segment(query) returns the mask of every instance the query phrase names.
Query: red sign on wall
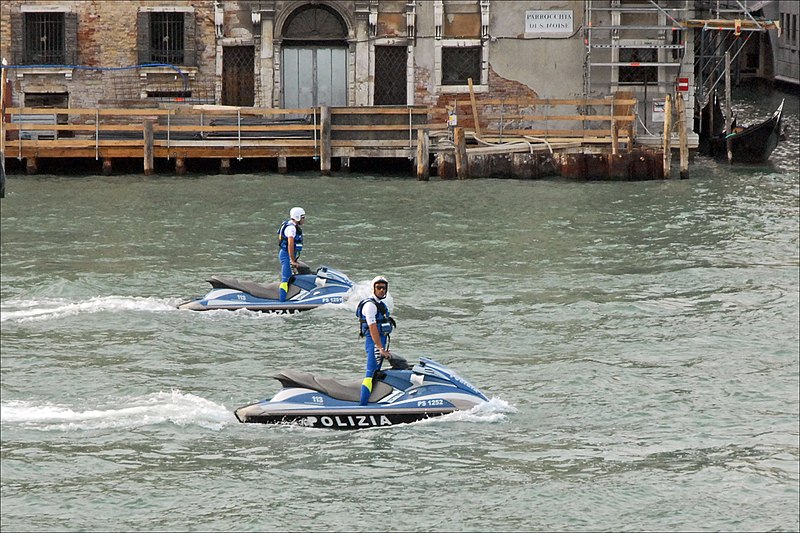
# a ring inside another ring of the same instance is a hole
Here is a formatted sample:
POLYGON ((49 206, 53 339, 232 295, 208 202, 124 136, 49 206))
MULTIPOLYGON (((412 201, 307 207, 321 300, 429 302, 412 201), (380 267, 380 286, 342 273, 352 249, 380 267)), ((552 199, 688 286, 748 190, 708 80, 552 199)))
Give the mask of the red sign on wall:
POLYGON ((677 91, 682 92, 688 92, 689 88, 689 78, 683 77, 682 78, 678 78, 677 83, 677 91))

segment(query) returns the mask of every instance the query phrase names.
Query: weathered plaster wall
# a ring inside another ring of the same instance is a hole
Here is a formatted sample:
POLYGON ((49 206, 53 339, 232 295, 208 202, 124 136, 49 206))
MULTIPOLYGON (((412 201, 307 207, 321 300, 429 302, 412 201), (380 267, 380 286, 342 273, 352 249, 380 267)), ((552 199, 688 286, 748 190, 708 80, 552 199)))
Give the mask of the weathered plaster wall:
POLYGON ((584 48, 581 30, 584 16, 583 2, 565 1, 561 2, 523 2, 493 3, 490 15, 490 44, 489 59, 491 67, 498 77, 516 81, 531 88, 542 98, 568 98, 583 94, 583 64, 584 48), (525 10, 573 10, 573 34, 569 36, 526 38, 524 32, 525 10))
MULTIPOLYGON (((476 90, 475 96, 479 110, 485 101, 507 98, 567 98, 581 96, 583 89, 583 42, 580 30, 584 15, 584 2, 570 1, 548 2, 505 2, 492 2, 490 9, 488 52, 488 85, 484 91, 476 90), (554 38, 525 38, 525 14, 526 10, 573 10, 573 34, 554 38)), ((446 123, 446 109, 456 101, 463 104, 470 99, 469 92, 447 93, 435 85, 435 35, 433 2, 417 2, 417 37, 415 51, 415 104, 432 106, 433 110, 432 123, 446 123)), ((462 20, 461 30, 454 30, 455 24, 449 30, 463 33, 472 28, 471 24, 462 20)), ((471 117, 467 115, 465 125, 472 125, 471 117)))

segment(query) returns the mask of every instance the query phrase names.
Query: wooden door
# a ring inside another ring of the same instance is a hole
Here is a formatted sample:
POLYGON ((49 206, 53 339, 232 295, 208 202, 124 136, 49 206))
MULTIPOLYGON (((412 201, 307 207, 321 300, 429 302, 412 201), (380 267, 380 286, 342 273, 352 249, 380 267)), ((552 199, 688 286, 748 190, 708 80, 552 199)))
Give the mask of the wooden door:
POLYGON ((252 107, 254 103, 254 46, 225 46, 223 50, 223 64, 221 104, 226 105, 252 107))

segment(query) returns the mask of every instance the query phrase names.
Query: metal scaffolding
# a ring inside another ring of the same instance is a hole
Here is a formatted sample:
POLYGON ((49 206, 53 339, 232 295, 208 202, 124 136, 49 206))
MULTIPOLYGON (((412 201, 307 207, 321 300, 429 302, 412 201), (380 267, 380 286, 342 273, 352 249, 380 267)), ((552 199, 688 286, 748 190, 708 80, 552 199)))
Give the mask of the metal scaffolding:
POLYGON ((660 91, 673 86, 682 66, 686 47, 686 26, 680 22, 686 19, 691 9, 688 0, 635 1, 615 0, 586 0, 585 7, 584 43, 585 47, 584 90, 586 96, 597 92, 612 92, 632 86, 650 85, 660 91))
POLYGON ((647 130, 648 112, 653 120, 656 101, 676 91, 686 91, 688 108, 694 111, 703 107, 725 75, 725 59, 726 51, 735 69, 739 66, 742 52, 754 36, 772 29, 780 29, 777 21, 763 19, 755 15, 766 3, 743 0, 585 0, 585 24, 583 30, 585 50, 584 73, 584 94, 588 96, 628 90, 636 92, 643 108, 638 115, 647 130))

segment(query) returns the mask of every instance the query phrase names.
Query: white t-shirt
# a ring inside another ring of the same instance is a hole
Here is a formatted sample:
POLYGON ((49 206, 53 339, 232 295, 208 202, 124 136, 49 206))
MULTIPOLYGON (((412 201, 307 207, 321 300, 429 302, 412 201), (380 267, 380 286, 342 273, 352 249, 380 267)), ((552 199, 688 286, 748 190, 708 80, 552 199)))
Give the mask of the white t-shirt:
POLYGON ((365 302, 362 308, 362 312, 366 321, 367 325, 376 324, 377 307, 373 300, 369 300, 365 302))
POLYGON ((296 225, 294 221, 290 221, 286 226, 283 233, 285 238, 292 238, 296 237, 297 232, 296 229, 296 225))

